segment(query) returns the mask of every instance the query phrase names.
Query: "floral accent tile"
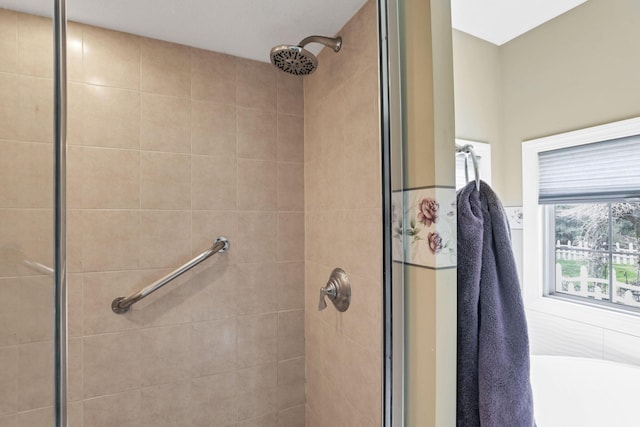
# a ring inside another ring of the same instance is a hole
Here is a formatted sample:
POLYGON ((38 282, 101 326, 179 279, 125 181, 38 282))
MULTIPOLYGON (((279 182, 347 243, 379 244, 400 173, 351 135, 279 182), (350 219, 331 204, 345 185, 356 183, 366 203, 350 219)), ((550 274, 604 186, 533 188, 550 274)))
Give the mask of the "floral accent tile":
POLYGON ((513 207, 504 207, 507 218, 511 229, 523 229, 523 208, 520 206, 515 206, 513 207))
POLYGON ((456 193, 454 188, 442 188, 432 187, 400 191, 393 193, 392 201, 393 205, 393 259, 404 263, 433 268, 444 268, 455 267, 457 263, 456 218, 456 193))

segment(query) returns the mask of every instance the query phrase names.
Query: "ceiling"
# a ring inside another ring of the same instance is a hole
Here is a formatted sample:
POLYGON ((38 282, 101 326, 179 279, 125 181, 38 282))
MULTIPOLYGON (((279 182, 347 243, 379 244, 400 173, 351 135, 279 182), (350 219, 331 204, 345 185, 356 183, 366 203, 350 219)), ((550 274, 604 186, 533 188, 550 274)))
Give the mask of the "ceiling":
POLYGON ((452 0, 452 24, 454 28, 490 42, 499 46, 585 2, 587 0, 452 0))
MULTIPOLYGON (((334 35, 367 0, 179 0, 67 0, 67 13, 70 20, 89 24, 262 61, 269 61, 270 47, 283 44, 295 44, 308 35, 334 35)), ((452 21, 455 28, 498 45, 502 44, 587 0, 452 0, 452 21)), ((35 0, 0 0, 0 7, 51 17, 51 1, 35 0)), ((315 44, 307 48, 315 54, 322 46, 315 44)))
MULTIPOLYGON (((367 0, 166 0, 67 0, 67 15, 70 20, 229 54, 268 62, 270 49, 275 45, 295 44, 309 35, 335 35, 367 0)), ((45 16, 52 16, 52 1, 34 0, 0 0, 0 7, 45 16)), ((316 54, 322 46, 315 44, 306 48, 316 54)))

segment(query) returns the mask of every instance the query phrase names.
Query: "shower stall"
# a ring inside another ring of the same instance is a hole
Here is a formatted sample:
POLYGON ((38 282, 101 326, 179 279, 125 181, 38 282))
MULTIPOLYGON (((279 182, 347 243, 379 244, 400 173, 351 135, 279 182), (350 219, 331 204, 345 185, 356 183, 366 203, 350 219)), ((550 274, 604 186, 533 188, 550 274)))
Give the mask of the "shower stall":
MULTIPOLYGON (((309 37, 303 24, 293 36, 301 45, 276 47, 270 65, 268 48, 259 60, 232 51, 216 51, 154 35, 147 26, 130 29, 124 2, 114 26, 102 22, 113 11, 97 1, 94 11, 58 0, 50 11, 38 1, 0 1, 0 426, 156 426, 322 426, 391 425, 390 244, 386 236, 390 206, 388 126, 382 119, 387 72, 379 58, 385 58, 386 2, 357 1, 339 17, 340 25, 316 31, 342 38, 309 37), (305 44, 314 42, 329 48, 306 51, 305 44), (351 285, 350 306, 342 287, 344 280, 351 285), (319 311, 318 295, 329 304, 319 311)), ((150 2, 160 13, 174 6, 150 2)))

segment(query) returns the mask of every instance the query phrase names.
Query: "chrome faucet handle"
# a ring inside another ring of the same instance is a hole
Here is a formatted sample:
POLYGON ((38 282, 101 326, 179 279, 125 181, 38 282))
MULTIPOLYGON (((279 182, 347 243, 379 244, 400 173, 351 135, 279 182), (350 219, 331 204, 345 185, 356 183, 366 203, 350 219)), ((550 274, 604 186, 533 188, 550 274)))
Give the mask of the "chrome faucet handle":
POLYGON ((325 300, 325 296, 328 296, 331 301, 335 301, 336 297, 337 297, 336 284, 330 280, 325 287, 320 288, 320 300, 318 310, 321 311, 327 307, 327 304, 325 300))
POLYGON ((319 302, 318 311, 320 311, 324 310, 327 306, 327 304, 325 300, 326 288, 322 287, 320 290, 320 298, 319 302))
POLYGON ((351 296, 351 287, 346 273, 340 268, 334 269, 326 286, 320 289, 320 299, 318 308, 319 312, 328 307, 324 296, 328 296, 338 311, 343 312, 347 310, 350 304, 351 296))

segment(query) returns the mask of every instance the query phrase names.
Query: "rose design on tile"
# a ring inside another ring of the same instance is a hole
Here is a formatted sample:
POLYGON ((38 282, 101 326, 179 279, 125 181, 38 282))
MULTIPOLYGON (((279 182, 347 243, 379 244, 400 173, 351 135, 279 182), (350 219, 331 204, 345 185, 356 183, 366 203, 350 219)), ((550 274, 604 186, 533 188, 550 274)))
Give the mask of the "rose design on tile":
POLYGON ((437 232, 429 232, 427 238, 429 244, 429 248, 433 254, 435 254, 441 251, 443 247, 443 243, 442 238, 437 232))
POLYGON ((417 220, 421 223, 428 227, 437 222, 439 205, 434 199, 427 197, 419 201, 418 207, 417 220))

